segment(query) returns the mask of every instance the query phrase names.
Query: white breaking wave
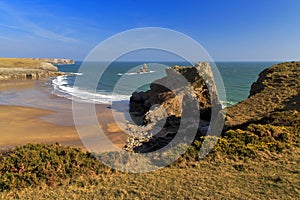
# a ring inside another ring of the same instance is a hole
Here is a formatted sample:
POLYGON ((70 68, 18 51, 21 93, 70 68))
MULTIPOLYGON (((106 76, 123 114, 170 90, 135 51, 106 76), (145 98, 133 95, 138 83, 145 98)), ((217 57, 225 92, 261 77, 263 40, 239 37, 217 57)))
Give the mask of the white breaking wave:
POLYGON ((68 80, 67 75, 61 75, 63 76, 58 76, 54 79, 52 80, 52 84, 53 86, 57 86, 57 87, 69 84, 68 80))
POLYGON ((231 101, 221 101, 222 107, 223 108, 224 108, 237 104, 235 102, 231 101))
POLYGON ((133 72, 121 73, 116 74, 120 76, 125 75, 136 75, 145 74, 152 73, 156 72, 151 70, 147 72, 133 72))
POLYGON ((83 73, 71 73, 71 75, 83 75, 83 73))
POLYGON ((52 80, 52 85, 54 89, 52 93, 58 96, 63 97, 81 102, 85 102, 103 104, 111 104, 112 102, 123 101, 129 101, 130 95, 112 94, 114 93, 108 92, 98 92, 90 91, 76 87, 77 86, 71 86, 67 76, 59 76, 52 80))

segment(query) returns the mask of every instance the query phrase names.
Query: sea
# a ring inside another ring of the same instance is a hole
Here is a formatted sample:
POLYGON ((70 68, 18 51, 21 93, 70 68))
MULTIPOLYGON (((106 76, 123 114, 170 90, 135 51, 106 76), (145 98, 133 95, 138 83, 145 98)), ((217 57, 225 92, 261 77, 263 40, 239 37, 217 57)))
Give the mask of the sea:
MULTIPOLYGON (((155 80, 166 76, 165 68, 175 65, 184 66, 188 66, 192 65, 188 63, 168 62, 138 62, 120 61, 109 64, 101 62, 82 62, 78 61, 74 64, 62 65, 57 65, 59 71, 68 72, 69 75, 59 76, 51 80, 52 90, 52 94, 77 101, 90 102, 97 104, 108 104, 119 103, 117 102, 128 104, 131 94, 135 91, 147 91, 150 87, 150 83, 155 80), (145 63, 148 68, 148 72, 141 72, 140 70, 144 65, 145 63)), ((258 78, 258 74, 264 69, 269 67, 279 62, 214 62, 220 74, 223 81, 226 94, 226 99, 222 102, 224 107, 236 104, 249 96, 251 85, 258 78)))

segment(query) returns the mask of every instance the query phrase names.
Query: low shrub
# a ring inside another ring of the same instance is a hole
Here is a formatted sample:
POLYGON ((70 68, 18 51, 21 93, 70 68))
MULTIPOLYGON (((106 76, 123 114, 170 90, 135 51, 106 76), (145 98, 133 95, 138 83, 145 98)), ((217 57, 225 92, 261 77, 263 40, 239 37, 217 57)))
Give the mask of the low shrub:
POLYGON ((16 147, 6 155, 1 157, 0 168, 0 191, 7 190, 14 188, 20 188, 28 186, 41 185, 53 186, 74 183, 79 180, 85 180, 85 177, 91 177, 98 174, 109 172, 109 169, 103 165, 89 153, 81 151, 81 149, 68 147, 63 147, 57 144, 50 145, 44 144, 28 144, 28 145, 16 147))

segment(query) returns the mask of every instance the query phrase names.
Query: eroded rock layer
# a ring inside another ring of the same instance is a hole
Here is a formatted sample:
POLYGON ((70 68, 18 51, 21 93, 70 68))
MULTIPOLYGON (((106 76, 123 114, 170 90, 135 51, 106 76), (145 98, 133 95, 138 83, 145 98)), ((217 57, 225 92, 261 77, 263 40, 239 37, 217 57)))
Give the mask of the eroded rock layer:
POLYGON ((60 64, 64 63, 66 64, 70 64, 74 61, 66 59, 45 59, 23 58, 0 58, 0 80, 23 79, 38 79, 51 76, 56 76, 61 75, 64 73, 58 71, 57 67, 52 64, 52 63, 56 64, 60 64))
POLYGON ((179 128, 183 126, 186 133, 182 133, 182 138, 192 133, 204 135, 207 131, 208 125, 211 115, 211 109, 212 105, 217 106, 221 108, 213 82, 213 77, 209 63, 201 62, 192 67, 186 67, 176 66, 166 69, 167 76, 154 81, 150 86, 150 90, 138 93, 133 93, 130 99, 130 114, 135 123, 142 126, 130 125, 129 130, 132 134, 127 143, 126 149, 138 152, 147 152, 156 150, 168 144, 176 135, 179 128))

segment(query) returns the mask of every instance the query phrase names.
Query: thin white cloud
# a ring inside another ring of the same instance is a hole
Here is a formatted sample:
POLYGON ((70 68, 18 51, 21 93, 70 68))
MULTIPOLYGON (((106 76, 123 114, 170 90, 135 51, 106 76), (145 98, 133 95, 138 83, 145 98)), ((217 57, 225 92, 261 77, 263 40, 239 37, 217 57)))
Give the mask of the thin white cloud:
POLYGON ((11 29, 20 29, 16 26, 5 24, 0 23, 0 26, 3 27, 11 29))
POLYGON ((20 21, 23 27, 26 27, 26 29, 31 31, 34 35, 44 38, 54 40, 65 42, 76 42, 77 40, 73 38, 65 36, 61 34, 56 33, 52 31, 45 29, 30 21, 22 19, 20 19, 20 21))
POLYGON ((63 35, 50 30, 48 30, 27 19, 19 12, 8 5, 2 2, 0 2, 0 10, 2 10, 12 17, 15 23, 14 25, 10 25, 2 23, 0 25, 1 26, 12 29, 19 29, 26 32, 39 37, 51 40, 53 40, 65 42, 75 42, 79 41, 74 38, 66 36, 63 35))

